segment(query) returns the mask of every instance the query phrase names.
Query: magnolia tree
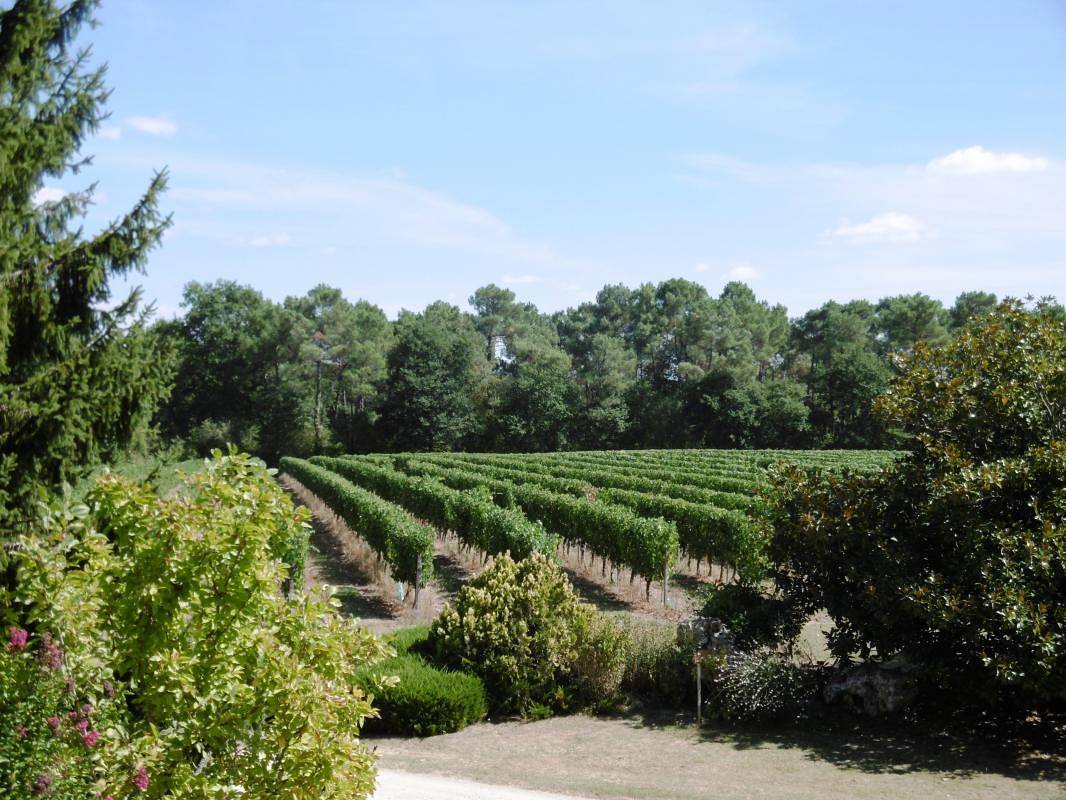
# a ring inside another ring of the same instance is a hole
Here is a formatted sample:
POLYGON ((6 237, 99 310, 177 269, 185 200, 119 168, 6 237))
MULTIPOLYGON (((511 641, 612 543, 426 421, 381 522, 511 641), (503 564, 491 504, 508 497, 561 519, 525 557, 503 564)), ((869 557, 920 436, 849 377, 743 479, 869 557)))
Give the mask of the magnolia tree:
POLYGON ((1047 304, 1032 309, 1010 300, 971 322, 953 342, 936 347, 920 342, 900 362, 900 374, 891 390, 877 402, 886 422, 911 436, 912 453, 877 476, 820 474, 788 467, 778 474, 772 551, 778 586, 811 610, 826 608, 835 621, 831 647, 840 658, 904 655, 933 669, 937 679, 969 688, 998 688, 1029 701, 1066 697, 1066 472, 1066 321, 1047 304))

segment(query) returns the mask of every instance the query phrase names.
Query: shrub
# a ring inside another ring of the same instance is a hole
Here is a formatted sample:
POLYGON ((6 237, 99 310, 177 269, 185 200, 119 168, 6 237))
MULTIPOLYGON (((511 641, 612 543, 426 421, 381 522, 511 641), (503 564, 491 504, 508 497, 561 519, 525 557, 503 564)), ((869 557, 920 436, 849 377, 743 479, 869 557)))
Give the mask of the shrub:
POLYGON ((417 626, 397 631, 385 640, 396 650, 396 656, 378 664, 359 670, 358 677, 361 684, 371 695, 379 717, 367 720, 366 731, 404 735, 427 736, 457 731, 483 718, 488 710, 484 683, 475 676, 437 667, 427 662, 429 626, 417 626))
POLYGON ((579 639, 572 670, 577 696, 583 705, 602 708, 618 703, 621 698, 621 689, 634 648, 633 637, 630 626, 620 619, 601 613, 595 613, 589 616, 588 623, 579 639))
POLYGON ((544 709, 565 710, 573 700, 568 688, 576 680, 573 671, 583 633, 587 630, 593 609, 579 602, 563 572, 545 557, 537 554, 517 563, 506 555, 498 558, 492 566, 460 590, 454 605, 446 607, 432 626, 430 636, 437 661, 448 666, 483 678, 493 711, 527 715, 544 709))
POLYGON ((734 721, 764 721, 797 716, 815 695, 817 683, 813 672, 795 663, 788 654, 764 647, 748 652, 739 652, 711 671, 710 682, 714 690, 708 701, 712 714, 734 721))
POLYGON ((113 752, 118 744, 100 732, 112 729, 121 717, 111 682, 81 689, 69 680, 65 668, 65 654, 51 633, 31 634, 24 629, 11 625, 0 645, 0 797, 24 797, 46 793, 53 798, 89 798, 94 796, 94 785, 107 777, 106 762, 115 760, 113 752))
POLYGON ((359 673, 360 683, 370 694, 379 717, 367 720, 366 731, 411 736, 429 736, 457 731, 483 718, 488 711, 484 684, 475 676, 434 667, 418 656, 404 654, 359 673))
POLYGON ((825 608, 836 624, 829 643, 838 658, 905 655, 973 698, 977 686, 1006 688, 1028 703, 1066 698, 1066 535, 1066 319, 1008 302, 983 319, 970 324, 952 343, 936 349, 920 342, 901 364, 901 375, 878 406, 890 423, 912 436, 914 452, 877 475, 835 474, 784 468, 777 474, 772 552, 778 586, 809 609, 825 608))
POLYGON ((682 707, 695 699, 695 676, 691 653, 679 647, 674 627, 649 624, 630 626, 632 648, 628 660, 622 687, 633 694, 655 703, 675 708, 682 707))
POLYGON ((767 595, 757 587, 745 584, 724 584, 710 587, 706 592, 701 616, 720 620, 728 626, 737 645, 744 648, 785 643, 790 643, 799 635, 805 616, 798 604, 787 597, 779 595, 767 595))
POLYGON ((245 456, 217 454, 202 471, 189 477, 186 492, 163 500, 152 489, 106 474, 90 496, 91 508, 57 508, 43 514, 35 532, 19 537, 9 552, 19 575, 16 592, 0 594, 0 613, 18 616, 30 631, 50 631, 62 645, 61 673, 79 699, 109 682, 124 702, 112 725, 99 730, 92 797, 144 795, 145 800, 162 796, 209 797, 231 793, 234 785, 251 797, 306 795, 333 799, 366 797, 373 785, 372 756, 357 739, 362 722, 373 711, 352 670, 385 656, 385 649, 371 634, 337 615, 324 600, 308 595, 288 599, 280 590, 287 571, 277 558, 296 533, 306 529, 307 512, 296 509, 263 465, 245 456))

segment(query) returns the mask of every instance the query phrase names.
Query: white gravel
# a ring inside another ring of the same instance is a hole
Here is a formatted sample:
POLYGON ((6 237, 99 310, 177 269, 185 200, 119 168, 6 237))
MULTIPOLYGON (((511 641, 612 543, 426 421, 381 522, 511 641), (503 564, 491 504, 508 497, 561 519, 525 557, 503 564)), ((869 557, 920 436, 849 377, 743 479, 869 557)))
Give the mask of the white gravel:
POLYGON ((581 800, 575 797, 474 782, 469 780, 424 774, 417 774, 388 770, 379 770, 377 778, 377 788, 371 800, 581 800))

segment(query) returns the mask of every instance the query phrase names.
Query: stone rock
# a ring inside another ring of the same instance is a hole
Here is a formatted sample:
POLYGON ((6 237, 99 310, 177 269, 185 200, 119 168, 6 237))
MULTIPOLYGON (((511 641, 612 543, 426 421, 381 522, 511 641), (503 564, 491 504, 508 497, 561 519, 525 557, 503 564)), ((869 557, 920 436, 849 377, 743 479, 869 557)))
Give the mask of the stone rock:
POLYGON ((847 669, 831 680, 824 690, 823 696, 827 703, 843 705, 855 711, 873 717, 896 713, 913 704, 917 694, 917 684, 912 671, 907 665, 899 662, 869 663, 847 669))
POLYGON ((733 635, 727 626, 719 619, 698 617, 687 622, 679 624, 677 630, 677 643, 683 649, 694 653, 702 651, 724 652, 730 656, 734 650, 734 640, 733 635))

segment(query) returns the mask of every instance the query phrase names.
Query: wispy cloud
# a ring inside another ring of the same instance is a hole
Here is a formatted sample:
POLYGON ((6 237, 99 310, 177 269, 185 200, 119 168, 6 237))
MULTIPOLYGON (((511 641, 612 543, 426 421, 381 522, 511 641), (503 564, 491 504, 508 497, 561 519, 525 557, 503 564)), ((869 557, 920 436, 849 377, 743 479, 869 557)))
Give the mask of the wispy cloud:
POLYGON ((99 129, 96 134, 100 138, 111 140, 117 140, 121 138, 122 132, 121 128, 117 126, 106 126, 99 129))
MULTIPOLYGON (((352 243, 337 241, 336 247, 369 241, 401 243, 427 249, 442 248, 476 254, 516 265, 511 277, 528 279, 531 274, 521 270, 530 265, 572 270, 587 264, 562 256, 546 243, 525 239, 491 211, 416 184, 392 171, 381 174, 358 174, 296 169, 229 161, 170 158, 173 188, 167 195, 183 204, 182 216, 203 218, 205 225, 214 226, 214 220, 248 214, 279 220, 298 218, 301 224, 328 231, 332 239, 340 229, 352 237, 352 243)), ((118 156, 114 159, 128 165, 151 166, 155 161, 140 157, 118 156)), ((300 239, 313 240, 318 234, 309 232, 300 239)), ((229 233, 231 241, 241 235, 229 233)))
POLYGON ((972 146, 954 151, 945 156, 932 160, 928 166, 930 171, 936 173, 964 175, 973 175, 995 173, 1025 173, 1045 170, 1050 164, 1046 158, 1014 152, 1004 152, 998 153, 990 151, 981 146, 972 146))
POLYGON ((726 274, 726 278, 730 280, 741 281, 751 281, 758 280, 761 276, 760 272, 753 266, 746 264, 737 264, 730 268, 726 274))
POLYGON ((44 203, 58 202, 66 196, 66 192, 58 187, 48 187, 46 186, 39 189, 33 196, 32 201, 34 205, 40 205, 44 203))
POLYGON ((125 119, 125 123, 131 128, 140 132, 155 136, 171 136, 175 134, 177 130, 177 125, 165 116, 133 116, 125 119))
POLYGON ((711 270, 711 266, 706 263, 698 263, 693 267, 693 271, 697 273, 705 273, 711 270))
POLYGON ((851 224, 845 221, 829 232, 829 236, 846 240, 860 244, 887 243, 911 243, 932 237, 932 232, 923 222, 908 214, 897 212, 889 212, 875 216, 866 222, 851 224))

